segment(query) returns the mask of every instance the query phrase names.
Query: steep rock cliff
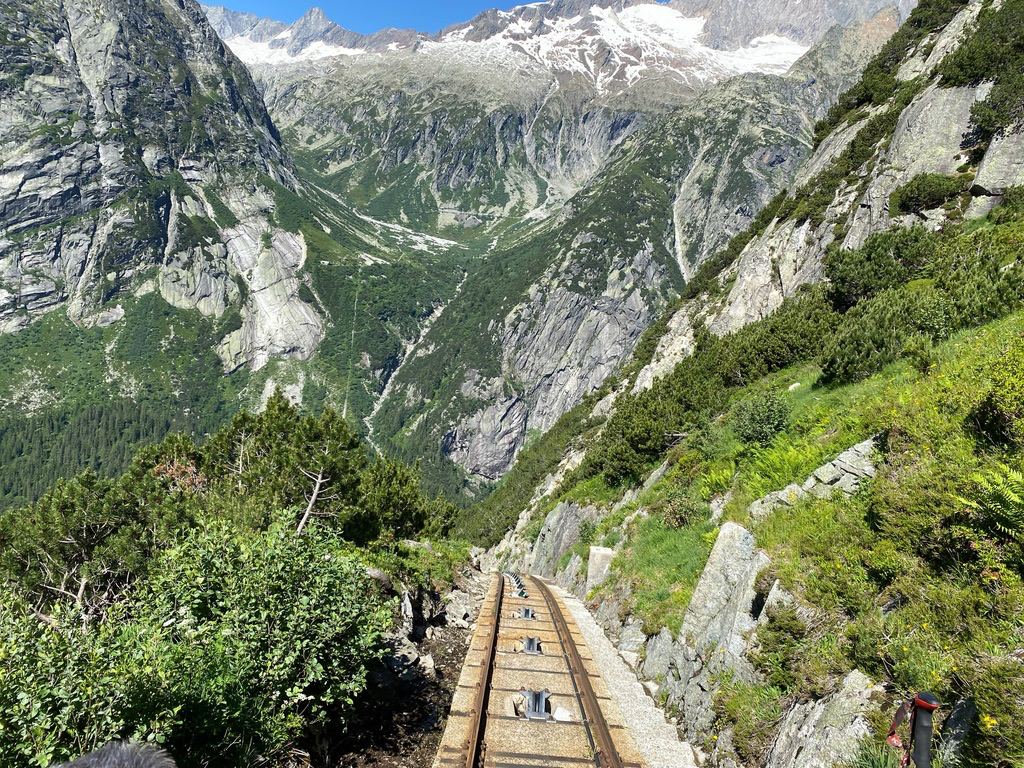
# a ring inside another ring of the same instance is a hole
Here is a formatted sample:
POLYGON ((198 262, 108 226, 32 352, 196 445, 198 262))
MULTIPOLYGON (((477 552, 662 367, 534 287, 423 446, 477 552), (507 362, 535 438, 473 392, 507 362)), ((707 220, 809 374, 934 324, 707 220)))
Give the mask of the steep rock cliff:
POLYGON ((274 228, 274 202, 259 179, 291 187, 296 184, 273 125, 244 67, 226 50, 195 3, 103 1, 99 3, 45 2, 24 6, 5 4, 0 11, 6 32, 0 45, 2 124, 0 143, 0 331, 15 332, 44 314, 62 307, 76 324, 108 325, 124 316, 120 303, 154 275, 167 302, 218 317, 241 304, 241 327, 223 344, 225 368, 262 366, 272 356, 310 357, 323 334, 321 319, 297 294, 304 244, 274 228))

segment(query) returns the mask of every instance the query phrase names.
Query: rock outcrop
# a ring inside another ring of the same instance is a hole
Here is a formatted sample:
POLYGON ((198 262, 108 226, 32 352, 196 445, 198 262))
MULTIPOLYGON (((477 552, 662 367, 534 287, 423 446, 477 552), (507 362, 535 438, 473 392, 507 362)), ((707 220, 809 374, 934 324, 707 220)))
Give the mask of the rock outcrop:
POLYGON ((792 506, 805 497, 828 498, 838 493, 849 496, 857 492, 866 480, 875 476, 876 470, 872 456, 877 446, 875 438, 871 438, 841 453, 836 459, 821 466, 801 484, 793 484, 779 491, 773 492, 753 502, 747 511, 756 520, 763 520, 779 507, 792 506))
POLYGON ((4 34, 0 52, 2 113, 0 117, 0 332, 15 332, 47 313, 63 307, 72 321, 85 326, 111 324, 125 315, 119 304, 154 276, 162 296, 172 305, 220 318, 232 307, 241 309, 242 329, 225 342, 233 367, 244 364, 257 369, 271 356, 310 357, 324 332, 317 313, 297 296, 302 244, 273 225, 274 199, 264 185, 296 186, 276 130, 245 68, 225 49, 195 2, 103 0, 92 2, 46 2, 3 5, 0 11, 4 34))
POLYGON ((686 612, 664 683, 668 705, 680 711, 681 729, 687 738, 695 740, 708 731, 714 717, 712 701, 716 677, 727 672, 736 679, 750 681, 755 680, 755 672, 745 654, 760 613, 755 613, 755 583, 759 574, 770 562, 766 554, 757 547, 753 535, 739 525, 727 523, 722 527, 686 612))
POLYGON ((584 521, 595 521, 601 513, 596 507, 580 505, 572 502, 561 502, 549 513, 533 547, 528 568, 530 572, 547 577, 553 577, 558 569, 561 558, 575 544, 579 541, 579 533, 584 521))
POLYGON ((823 699, 794 706, 785 716, 766 762, 766 768, 828 768, 843 763, 856 753, 860 742, 872 733, 866 715, 876 707, 884 691, 882 686, 874 683, 860 671, 854 670, 845 677, 839 690, 823 699))

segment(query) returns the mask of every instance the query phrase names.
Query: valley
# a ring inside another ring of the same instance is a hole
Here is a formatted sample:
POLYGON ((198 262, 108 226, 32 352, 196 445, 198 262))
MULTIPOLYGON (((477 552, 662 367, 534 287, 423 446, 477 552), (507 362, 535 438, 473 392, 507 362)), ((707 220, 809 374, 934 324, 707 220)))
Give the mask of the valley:
POLYGON ((292 23, 188 0, 20 0, 0 4, 0 765, 57 766, 112 741, 143 742, 181 766, 446 765, 483 750, 482 766, 506 756, 541 766, 593 760, 661 768, 897 768, 902 748, 887 739, 891 714, 905 700, 938 701, 926 768, 1017 768, 1024 760, 1024 501, 1024 356, 1024 3, 1020 0, 791 0, 552 0, 482 13, 435 33, 401 28, 355 33, 313 7, 292 23))

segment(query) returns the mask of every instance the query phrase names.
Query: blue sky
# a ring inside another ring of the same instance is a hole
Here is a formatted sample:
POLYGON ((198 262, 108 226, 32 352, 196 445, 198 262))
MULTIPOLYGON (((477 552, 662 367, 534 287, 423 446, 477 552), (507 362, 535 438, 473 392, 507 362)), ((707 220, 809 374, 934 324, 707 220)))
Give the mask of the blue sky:
POLYGON ((509 8, 532 0, 512 2, 505 0, 441 0, 435 3, 428 0, 204 0, 212 5, 224 5, 235 10, 246 11, 288 22, 294 21, 313 5, 321 7, 330 18, 344 27, 363 33, 371 33, 386 27, 412 28, 424 32, 435 32, 453 23, 464 21, 489 8, 509 8))

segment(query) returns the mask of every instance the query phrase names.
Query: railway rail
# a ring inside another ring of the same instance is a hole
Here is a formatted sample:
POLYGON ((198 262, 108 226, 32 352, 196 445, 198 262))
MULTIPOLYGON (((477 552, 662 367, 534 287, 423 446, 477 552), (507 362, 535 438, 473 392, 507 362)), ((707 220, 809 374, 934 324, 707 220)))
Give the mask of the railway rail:
POLYGON ((615 704, 570 613, 563 609, 559 596, 540 579, 513 574, 496 575, 484 602, 455 693, 446 729, 433 764, 438 768, 646 768, 615 704))

